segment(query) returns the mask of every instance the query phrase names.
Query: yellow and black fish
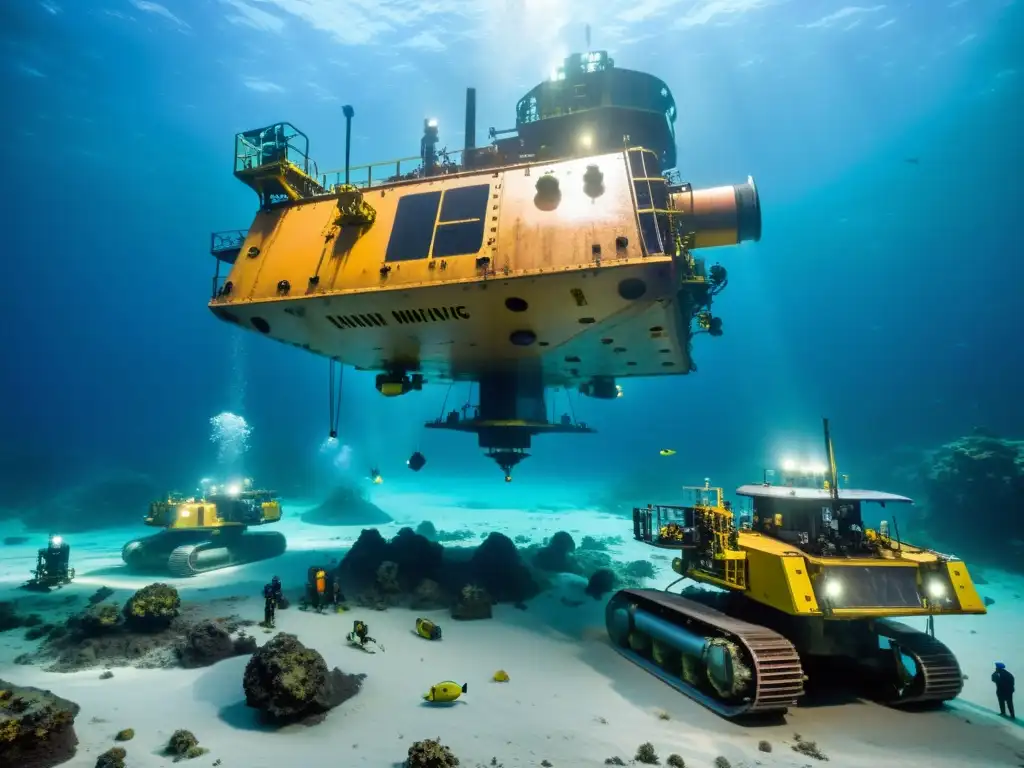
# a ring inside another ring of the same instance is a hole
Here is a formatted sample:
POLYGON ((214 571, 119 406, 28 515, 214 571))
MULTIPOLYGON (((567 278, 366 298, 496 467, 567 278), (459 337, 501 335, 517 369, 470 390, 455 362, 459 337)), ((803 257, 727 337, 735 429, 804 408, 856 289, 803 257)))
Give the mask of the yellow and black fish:
POLYGON ((433 703, 448 703, 456 701, 462 693, 467 693, 468 684, 464 684, 460 687, 456 682, 450 681, 445 681, 432 686, 428 692, 423 696, 424 700, 433 703))
POLYGON ((660 450, 659 454, 664 457, 672 456, 676 454, 676 450, 672 449, 665 448, 660 450))
POLYGON ((415 621, 415 631, 417 635, 429 640, 442 640, 442 630, 433 622, 424 618, 417 618, 415 621))

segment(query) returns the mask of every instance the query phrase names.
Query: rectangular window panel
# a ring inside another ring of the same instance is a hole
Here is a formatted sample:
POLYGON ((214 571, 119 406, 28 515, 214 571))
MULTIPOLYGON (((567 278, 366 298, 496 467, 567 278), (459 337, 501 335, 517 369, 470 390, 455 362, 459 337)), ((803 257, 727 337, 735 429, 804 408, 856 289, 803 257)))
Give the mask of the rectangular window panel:
POLYGON ((453 224, 440 224, 437 228, 434 240, 433 251, 433 258, 444 258, 462 255, 475 254, 482 248, 484 233, 484 219, 453 224))
POLYGON ((490 184, 482 184, 446 190, 441 209, 440 222, 457 222, 485 218, 490 191, 490 184))
POLYGON ((434 226, 442 194, 439 190, 422 193, 407 195, 401 198, 397 207, 394 224, 389 240, 385 258, 386 262, 396 262, 421 259, 426 259, 429 255, 434 226))

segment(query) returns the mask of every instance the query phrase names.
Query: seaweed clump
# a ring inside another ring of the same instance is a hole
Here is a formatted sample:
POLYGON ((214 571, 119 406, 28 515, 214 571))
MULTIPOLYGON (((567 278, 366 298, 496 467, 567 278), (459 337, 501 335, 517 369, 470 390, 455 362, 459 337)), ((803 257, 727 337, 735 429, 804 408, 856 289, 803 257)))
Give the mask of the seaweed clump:
POLYGON ((646 764, 656 765, 660 763, 659 758, 652 743, 647 742, 640 745, 637 750, 634 760, 639 763, 646 764))
POLYGON ((454 768, 460 765, 460 761, 447 746, 442 744, 439 738, 420 741, 416 742, 409 747, 407 758, 404 762, 404 768, 454 768))
POLYGON ((57 696, 49 691, 31 687, 20 687, 0 679, 0 764, 28 768, 50 768, 65 762, 75 755, 78 740, 74 728, 74 721, 80 709, 77 704, 57 696))
POLYGON ((189 759, 193 759, 207 753, 207 749, 200 746, 198 740, 191 731, 181 729, 175 731, 170 738, 165 748, 165 754, 173 757, 174 762, 189 759))
POLYGON ((96 761, 95 768, 125 768, 125 761, 127 753, 125 749, 121 747, 112 747, 98 756, 96 761))
POLYGON ((167 628, 180 613, 181 602, 177 590, 173 587, 164 583, 154 583, 140 589, 127 600, 124 606, 123 612, 126 622, 134 631, 159 631, 167 628))
POLYGON ((303 645, 293 634, 280 633, 255 652, 245 668, 243 684, 247 705, 260 711, 264 718, 276 724, 295 722, 310 724, 321 722, 328 711, 357 695, 366 676, 345 674, 336 668, 329 671, 320 653, 303 645))

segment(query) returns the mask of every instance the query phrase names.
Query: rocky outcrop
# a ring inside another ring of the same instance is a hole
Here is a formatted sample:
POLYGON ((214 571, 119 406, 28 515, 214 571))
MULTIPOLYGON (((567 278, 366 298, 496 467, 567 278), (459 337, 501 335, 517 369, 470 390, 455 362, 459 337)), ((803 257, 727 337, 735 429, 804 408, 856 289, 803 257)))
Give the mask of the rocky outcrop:
POLYGON ((492 618, 492 613, 493 600, 486 590, 476 585, 466 585, 461 591, 451 609, 452 618, 459 620, 475 620, 492 618))
POLYGON ((256 639, 244 633, 234 638, 223 624, 210 620, 204 620, 190 627, 186 632, 185 637, 176 651, 182 667, 189 668, 205 667, 234 656, 253 654, 257 649, 256 639))
POLYGON ((322 721, 328 711, 357 694, 366 675, 348 675, 337 669, 329 670, 322 656, 315 650, 304 646, 293 634, 280 633, 254 653, 244 671, 243 682, 247 705, 258 710, 267 721, 280 724, 296 722, 311 724, 322 721))
POLYGON ((365 529, 338 567, 338 576, 345 592, 358 604, 382 610, 390 606, 401 605, 421 610, 453 606, 462 618, 479 618, 489 613, 492 602, 519 603, 537 594, 541 589, 529 567, 523 562, 514 543, 501 533, 492 533, 477 547, 446 547, 404 527, 389 542, 375 529, 365 529), (488 593, 487 609, 478 600, 471 609, 464 605, 463 589, 470 585, 488 593))
POLYGON ((361 489, 351 483, 337 486, 322 504, 302 514, 302 522, 326 526, 380 525, 392 522, 392 517, 368 500, 361 489))
MULTIPOLYGON (((924 493, 923 521, 929 538, 938 546, 951 548, 956 555, 987 561, 1020 571, 1024 570, 1024 535, 992 536, 993 531, 1005 530, 1008 518, 1024 498, 1024 441, 1002 439, 983 429, 976 429, 972 434, 942 446, 930 453, 920 479, 924 493)), ((913 539, 909 532, 905 534, 909 540, 920 539, 915 530, 913 539)))
POLYGON ((36 652, 19 657, 19 663, 48 663, 47 671, 67 672, 98 667, 136 666, 140 667, 205 666, 225 658, 255 652, 255 639, 233 636, 239 628, 253 623, 234 616, 209 621, 182 615, 181 603, 175 589, 165 584, 152 584, 134 593, 122 607, 112 603, 94 603, 61 625, 45 627, 44 641, 36 652))
POLYGON ((49 768, 65 762, 74 756, 78 742, 73 723, 79 711, 79 706, 48 691, 29 687, 21 687, 0 679, 0 765, 21 768, 49 768))

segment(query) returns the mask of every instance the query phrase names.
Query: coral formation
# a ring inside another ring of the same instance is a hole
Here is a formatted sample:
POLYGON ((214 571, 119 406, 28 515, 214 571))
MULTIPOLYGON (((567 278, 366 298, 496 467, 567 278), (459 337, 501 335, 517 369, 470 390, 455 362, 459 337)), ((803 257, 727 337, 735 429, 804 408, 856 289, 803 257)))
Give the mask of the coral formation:
POLYGON ((112 747, 98 756, 96 761, 95 768, 125 768, 125 761, 127 753, 125 749, 121 747, 112 747))
POLYGON ((182 760, 193 759, 207 753, 207 749, 200 746, 198 740, 191 731, 181 729, 174 732, 170 738, 165 748, 165 754, 172 756, 175 762, 182 760))
POLYGON ((666 765, 672 768, 687 768, 684 759, 680 755, 673 753, 666 759, 666 765))
POLYGON ((447 746, 442 744, 439 738, 415 742, 409 747, 407 758, 404 762, 404 768, 455 768, 460 765, 460 761, 447 746))
POLYGON ((386 513, 367 499, 363 490, 354 484, 347 482, 336 487, 320 505, 305 512, 301 518, 303 522, 326 526, 353 525, 379 525, 392 522, 392 518, 386 513))
POLYGON ((223 624, 210 620, 205 620, 189 627, 181 644, 176 650, 182 667, 186 668, 205 667, 227 658, 254 653, 258 649, 254 637, 242 634, 235 639, 223 624))
POLYGON ((760 740, 758 744, 758 751, 766 753, 772 753, 772 746, 770 742, 766 740, 760 740))
POLYGON ((163 583, 154 583, 142 588, 132 595, 124 605, 123 613, 128 624, 134 631, 157 631, 168 628, 172 621, 179 615, 181 603, 177 590, 173 587, 163 583))
POLYGON ((20 687, 0 679, 0 765, 22 768, 47 768, 61 764, 74 756, 78 742, 73 723, 80 709, 77 704, 57 696, 50 691, 29 687, 20 687))
POLYGON ((120 731, 114 737, 115 741, 128 741, 134 738, 135 733, 134 729, 128 728, 120 731))
POLYGON ((253 654, 244 672, 243 683, 247 705, 258 710, 269 720, 278 723, 302 721, 308 723, 319 722, 327 712, 357 694, 366 675, 348 675, 336 669, 329 671, 323 658, 316 650, 305 647, 294 635, 280 633, 253 654))
POLYGON ((975 558, 981 558, 1020 570, 1024 569, 1024 546, 1013 537, 1003 537, 996 542, 990 533, 1004 525, 1004 510, 1015 508, 1024 494, 1024 442, 1000 438, 983 429, 976 429, 972 434, 947 444, 930 453, 922 479, 926 505, 923 517, 929 531, 939 545, 955 546, 959 555, 975 558), (967 526, 962 524, 965 519, 972 519, 975 524, 967 526), (948 534, 955 536, 951 541, 948 534))

